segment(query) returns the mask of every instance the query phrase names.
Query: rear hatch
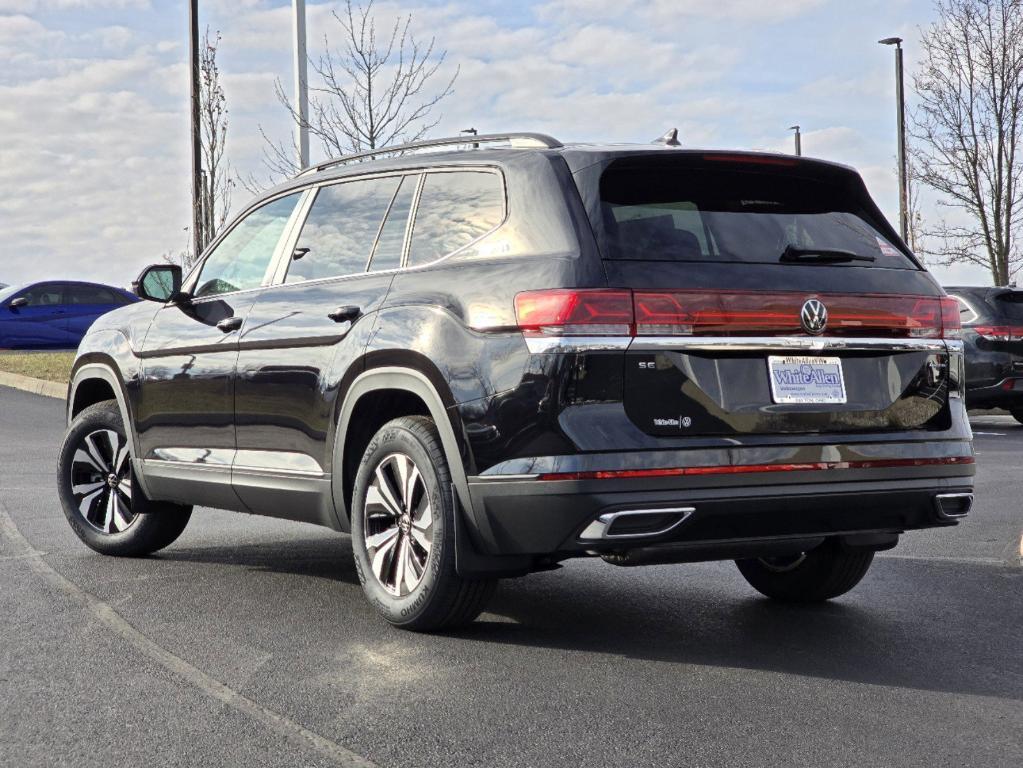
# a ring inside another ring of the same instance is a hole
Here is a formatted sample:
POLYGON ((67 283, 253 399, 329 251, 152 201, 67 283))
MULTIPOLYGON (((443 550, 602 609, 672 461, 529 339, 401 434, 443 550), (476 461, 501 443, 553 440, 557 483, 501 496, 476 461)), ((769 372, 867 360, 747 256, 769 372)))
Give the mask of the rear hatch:
POLYGON ((633 340, 626 355, 624 401, 627 414, 639 428, 652 435, 740 435, 930 429, 948 429, 949 361, 943 337, 958 333, 958 308, 904 249, 871 200, 856 172, 829 164, 758 155, 657 153, 620 159, 609 164, 599 180, 599 214, 592 216, 610 287, 631 295, 633 340))

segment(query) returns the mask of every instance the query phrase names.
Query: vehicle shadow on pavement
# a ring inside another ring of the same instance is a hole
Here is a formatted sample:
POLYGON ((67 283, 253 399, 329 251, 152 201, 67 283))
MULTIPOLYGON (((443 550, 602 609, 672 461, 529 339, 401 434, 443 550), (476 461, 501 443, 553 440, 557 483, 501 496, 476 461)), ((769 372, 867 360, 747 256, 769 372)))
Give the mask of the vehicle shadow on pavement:
MULTIPOLYGON (((729 563, 620 569, 594 562, 577 562, 557 571, 504 581, 481 619, 464 629, 435 636, 409 634, 387 627, 364 602, 347 537, 317 535, 274 542, 172 547, 156 556, 163 561, 231 565, 257 572, 292 575, 314 579, 304 589, 336 600, 336 615, 357 616, 382 641, 427 647, 440 643, 485 644, 554 649, 684 665, 737 668, 914 689, 991 696, 1023 701, 1023 666, 1018 632, 1023 625, 1023 569, 988 565, 879 558, 862 584, 848 596, 820 605, 784 605, 757 596, 729 563)), ((334 619, 302 614, 301 606, 293 603, 294 623, 313 635, 334 636, 334 619)), ((303 592, 300 580, 289 588, 303 592)))
POLYGON ((612 655, 664 662, 779 672, 864 683, 1023 700, 1023 663, 1020 652, 1020 629, 1023 625, 1023 569, 881 560, 873 566, 881 575, 844 599, 820 605, 785 605, 751 595, 742 583, 716 585, 703 578, 689 586, 681 578, 678 593, 666 595, 662 581, 654 591, 632 579, 617 578, 614 585, 573 577, 561 584, 549 578, 540 590, 527 579, 509 583, 500 591, 488 610, 506 621, 489 621, 484 617, 458 635, 471 642, 505 643, 612 655))
POLYGON ((326 539, 322 536, 307 539, 291 540, 277 544, 269 544, 265 542, 241 545, 174 547, 157 553, 153 558, 162 560, 240 566, 253 571, 304 576, 352 585, 359 585, 351 549, 346 540, 339 537, 326 539))

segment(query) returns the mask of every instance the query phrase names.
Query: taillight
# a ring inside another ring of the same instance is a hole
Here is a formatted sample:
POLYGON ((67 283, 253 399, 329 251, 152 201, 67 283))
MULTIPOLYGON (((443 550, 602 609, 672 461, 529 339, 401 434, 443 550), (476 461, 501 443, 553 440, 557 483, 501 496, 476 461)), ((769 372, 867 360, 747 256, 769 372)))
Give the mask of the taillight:
POLYGON ((959 306, 953 298, 849 294, 811 294, 799 292, 737 292, 689 290, 655 291, 631 291, 627 289, 558 289, 522 292, 515 297, 516 324, 526 335, 623 335, 654 336, 807 335, 802 315, 807 299, 819 299, 828 314, 823 334, 831 336, 867 336, 908 338, 960 338, 959 306))
POLYGON ((971 326, 972 330, 984 339, 990 341, 1006 342, 1013 341, 1023 341, 1023 327, 1015 326, 971 326))
POLYGON ((960 308, 959 303, 955 298, 949 297, 944 297, 940 299, 941 309, 941 317, 943 334, 943 338, 952 339, 956 339, 961 338, 961 329, 960 308))
POLYGON ((958 308, 953 299, 931 297, 788 293, 685 291, 655 292, 637 291, 634 296, 636 331, 638 335, 751 335, 802 334, 806 332, 800 315, 807 298, 819 298, 826 308, 827 320, 824 331, 826 335, 890 336, 920 338, 957 338, 959 330, 958 308))
POLYGON ((528 335, 631 335, 633 319, 632 292, 627 290, 569 290, 532 291, 520 293, 515 297, 515 308, 518 327, 528 335))

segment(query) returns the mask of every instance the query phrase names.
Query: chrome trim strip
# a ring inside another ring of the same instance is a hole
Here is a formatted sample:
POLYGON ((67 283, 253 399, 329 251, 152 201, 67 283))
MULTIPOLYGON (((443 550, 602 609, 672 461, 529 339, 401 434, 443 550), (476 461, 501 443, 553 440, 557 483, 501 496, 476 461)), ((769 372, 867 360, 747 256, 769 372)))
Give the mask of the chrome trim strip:
POLYGON ((668 508, 625 510, 609 513, 601 514, 585 528, 578 538, 582 540, 595 540, 599 539, 608 540, 646 538, 661 535, 674 529, 690 517, 696 511, 694 507, 676 507, 668 508), (681 514, 680 518, 668 526, 658 530, 649 532, 624 534, 609 534, 608 531, 616 520, 623 517, 653 515, 658 514, 681 514))
POLYGON ((164 473, 168 472, 177 473, 183 470, 207 474, 216 474, 223 475, 229 482, 231 471, 231 466, 226 464, 208 464, 193 462, 149 458, 141 460, 142 468, 148 473, 164 473))
POLYGON ((626 351, 634 339, 627 336, 616 337, 610 336, 559 336, 541 337, 529 336, 524 338, 530 354, 548 354, 599 351, 626 351))
POLYGON ((839 337, 801 337, 797 336, 753 337, 728 337, 638 336, 633 339, 629 351, 699 350, 754 351, 778 349, 802 351, 851 350, 926 351, 946 352, 946 341, 942 339, 911 339, 839 337))
POLYGON ((295 477, 304 477, 314 479, 329 479, 329 475, 316 471, 292 469, 260 467, 236 465, 232 467, 232 472, 249 475, 268 477, 280 476, 295 477))
POLYGON ((746 336, 719 337, 708 336, 529 336, 524 339, 531 354, 545 354, 602 351, 627 351, 648 352, 682 350, 712 350, 735 351, 790 350, 798 351, 855 350, 920 351, 944 352, 962 343, 956 340, 930 339, 860 338, 856 337, 746 336))
POLYGON ((510 474, 480 475, 467 478, 470 484, 478 482, 513 481, 535 480, 540 476, 538 472, 531 474, 510 474))
POLYGON ((235 449, 221 448, 171 447, 160 447, 152 450, 146 461, 172 462, 182 464, 229 467, 234 459, 235 449))
POLYGON ((327 476, 315 459, 303 453, 282 451, 247 449, 162 447, 153 449, 144 462, 150 464, 228 469, 249 474, 299 476, 319 478, 327 476))

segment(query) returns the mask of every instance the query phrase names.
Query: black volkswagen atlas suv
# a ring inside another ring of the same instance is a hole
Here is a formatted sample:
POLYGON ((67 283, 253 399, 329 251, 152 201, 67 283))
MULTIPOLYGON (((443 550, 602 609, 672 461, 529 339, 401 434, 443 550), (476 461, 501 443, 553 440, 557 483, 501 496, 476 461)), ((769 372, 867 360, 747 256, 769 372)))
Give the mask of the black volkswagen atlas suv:
POLYGON ((821 601, 844 594, 862 579, 876 551, 892 548, 905 531, 955 524, 971 507, 974 454, 964 406, 959 311, 886 222, 855 171, 833 163, 779 155, 642 146, 566 145, 538 133, 436 140, 344 158, 309 169, 251 203, 213 242, 187 276, 166 263, 144 269, 134 288, 146 301, 112 312, 93 325, 78 351, 68 391, 68 429, 59 460, 59 487, 66 518, 85 544, 104 554, 138 556, 166 547, 184 530, 194 507, 213 507, 318 524, 348 534, 367 597, 388 622, 407 629, 432 630, 470 622, 482 611, 498 579, 554 568, 570 558, 597 557, 616 567, 729 559, 757 591, 784 601, 821 601))
POLYGON ((968 408, 984 409, 1005 408, 1018 422, 1023 423, 1023 292, 1012 287, 948 287, 947 292, 958 301, 965 355, 965 367, 966 401, 968 408))

